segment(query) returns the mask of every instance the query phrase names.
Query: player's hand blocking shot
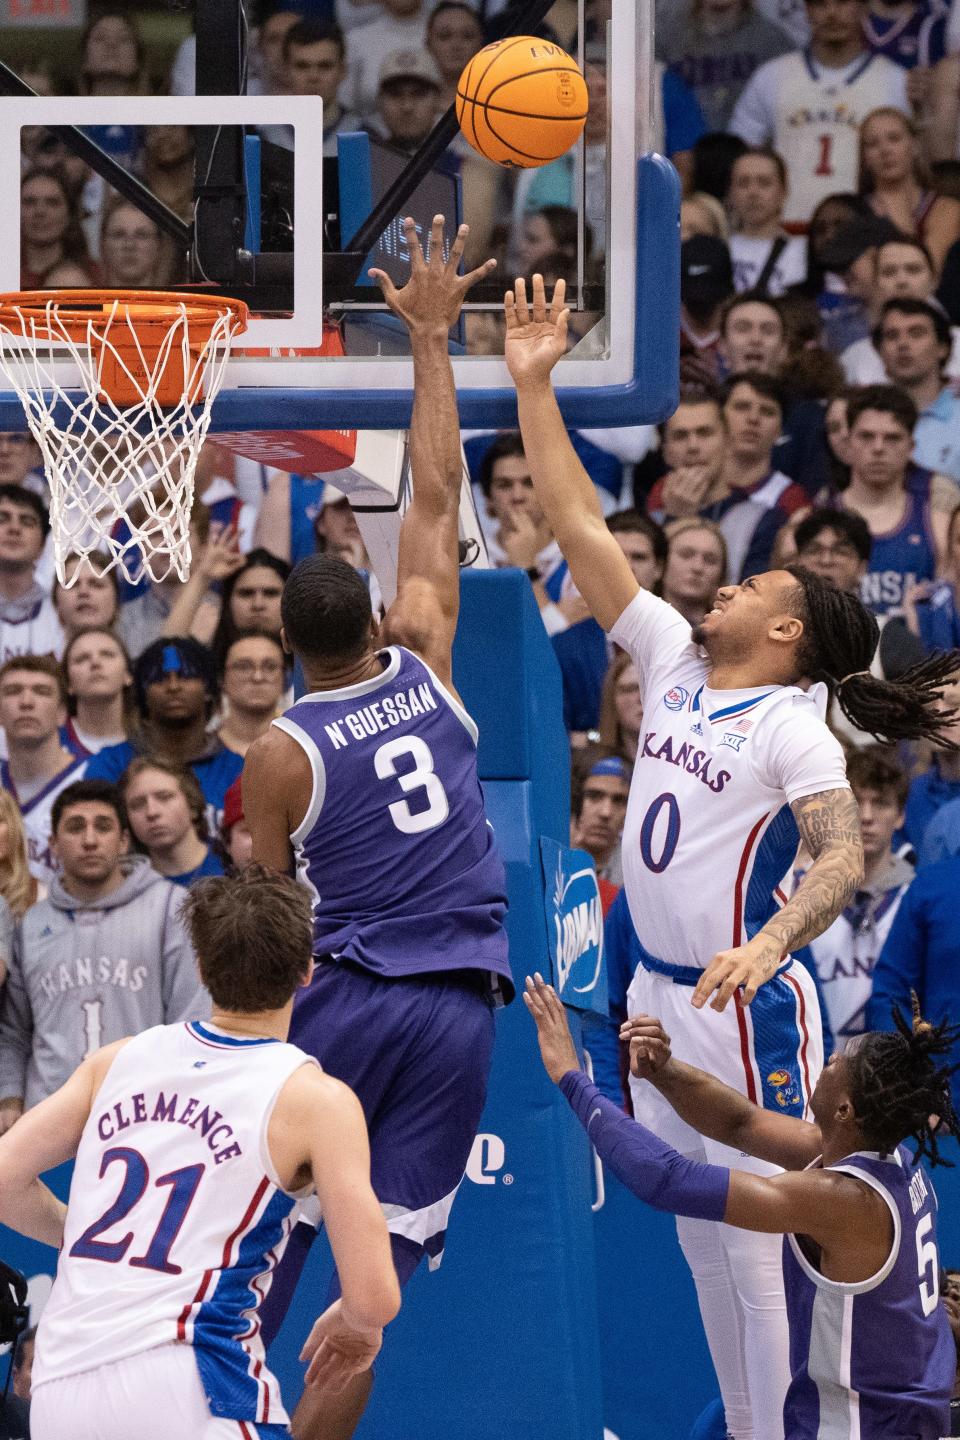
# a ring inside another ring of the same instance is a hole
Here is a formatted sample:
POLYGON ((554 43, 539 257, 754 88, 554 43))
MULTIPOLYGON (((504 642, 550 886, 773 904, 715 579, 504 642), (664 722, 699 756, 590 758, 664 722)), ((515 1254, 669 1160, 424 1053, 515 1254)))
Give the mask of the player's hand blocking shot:
MULTIPOLYGON (((595 489, 568 439, 551 382, 566 345, 567 318, 562 281, 548 301, 541 276, 534 276, 530 296, 522 279, 506 297, 506 360, 517 390, 520 426, 537 496, 582 597, 611 640, 629 653, 639 675, 643 717, 622 842, 624 884, 641 957, 628 992, 628 1011, 660 1016, 671 1033, 676 1057, 708 1072, 754 1104, 798 1120, 806 1114, 823 1062, 819 1009, 812 979, 790 954, 829 927, 860 883, 863 863, 857 806, 847 783, 843 751, 824 721, 831 693, 855 725, 888 741, 937 735, 946 722, 938 700, 957 658, 934 656, 891 685, 868 673, 880 635, 876 622, 859 601, 796 565, 720 588, 714 607, 695 630, 674 608, 640 587, 601 512, 595 489), (781 888, 802 837, 814 861, 789 901, 781 888)), ((685 1211, 677 1227, 694 1279, 730 1431, 737 1440, 782 1440, 781 1412, 789 1378, 787 1326, 778 1242, 699 1222, 685 1211)), ((636 1117, 683 1155, 769 1176, 775 1162, 738 1153, 699 1133, 654 1087, 630 1080, 636 1117)))
POLYGON ((31 1109, 0 1140, 0 1220, 61 1251, 56 1281, 39 1326, 32 1383, 31 1433, 38 1440, 168 1440, 172 1435, 204 1440, 290 1434, 278 1385, 265 1363, 260 1308, 302 1202, 313 1195, 322 1206, 343 1295, 316 1323, 304 1349, 306 1384, 328 1402, 368 1368, 401 1301, 387 1229, 371 1185, 369 1144, 360 1103, 351 1091, 287 1041, 294 992, 312 977, 310 904, 303 887, 253 866, 237 878, 199 881, 184 907, 202 978, 214 1001, 211 1021, 156 1027, 92 1054, 60 1090, 31 1109), (75 1155, 76 1161, 66 1208, 37 1177, 75 1155))
MULTIPOLYGON (((409 445, 413 488, 399 536, 396 598, 378 624, 365 582, 344 560, 313 555, 294 569, 282 596, 283 641, 302 663, 306 692, 247 753, 242 792, 256 860, 279 870, 296 871, 313 898, 315 977, 294 1008, 293 1040, 357 1091, 370 1130, 373 1186, 386 1214, 397 1271, 403 1284, 426 1256, 433 1267, 441 1262, 449 1216, 481 1118, 492 1054, 495 1007, 513 997, 505 928, 506 880, 477 777, 477 729, 453 688, 452 648, 459 610, 459 508, 463 462, 448 337, 469 288, 492 268, 490 262, 463 276, 457 273, 468 231, 462 226, 445 255, 442 216, 435 217, 425 257, 411 219, 404 224, 411 260, 410 281, 398 291, 383 272, 375 272, 391 308, 409 329, 416 381, 409 445)), ((308 1390, 295 1414, 302 1440, 347 1440, 362 1414, 373 1379, 366 1366, 333 1405, 308 1390)), ((267 1302, 266 1332, 276 1332, 316 1227, 299 1225, 267 1302)))
POLYGON ((955 1128, 949 1081, 952 1067, 941 1062, 952 1046, 952 1027, 924 1023, 915 1002, 912 1028, 896 1010, 896 1031, 861 1036, 827 1064, 811 1096, 812 1122, 764 1111, 705 1072, 673 1059, 669 1037, 655 1016, 633 1015, 622 1028, 634 1078, 649 1082, 691 1127, 727 1147, 743 1150, 783 1169, 778 1175, 762 1176, 686 1158, 602 1096, 581 1068, 561 1001, 538 974, 525 980, 524 1000, 534 1019, 544 1066, 572 1107, 601 1159, 633 1193, 656 1209, 785 1238, 781 1246, 790 1340, 790 1379, 783 1409, 767 1421, 792 1440, 843 1434, 874 1440, 895 1436, 937 1440, 949 1429, 949 1404, 955 1369, 955 1350, 945 1308, 940 1304, 935 1192, 920 1157, 939 1162, 934 1113, 955 1128), (917 1142, 916 1160, 901 1141, 917 1142))

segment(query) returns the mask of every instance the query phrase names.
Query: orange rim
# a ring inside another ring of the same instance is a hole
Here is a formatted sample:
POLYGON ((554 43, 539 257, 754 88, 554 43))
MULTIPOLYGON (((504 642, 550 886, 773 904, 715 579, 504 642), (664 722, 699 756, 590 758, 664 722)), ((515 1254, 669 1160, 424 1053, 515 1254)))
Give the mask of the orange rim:
POLYGON ((21 328, 25 317, 42 327, 52 308, 59 327, 72 338, 84 338, 89 324, 99 318, 110 319, 115 306, 122 306, 122 316, 136 333, 147 336, 159 329, 164 330, 185 313, 201 342, 225 314, 233 317, 232 330, 238 334, 247 328, 249 308, 245 302, 219 295, 198 297, 176 292, 137 290, 67 290, 9 292, 0 294, 0 327, 21 328))

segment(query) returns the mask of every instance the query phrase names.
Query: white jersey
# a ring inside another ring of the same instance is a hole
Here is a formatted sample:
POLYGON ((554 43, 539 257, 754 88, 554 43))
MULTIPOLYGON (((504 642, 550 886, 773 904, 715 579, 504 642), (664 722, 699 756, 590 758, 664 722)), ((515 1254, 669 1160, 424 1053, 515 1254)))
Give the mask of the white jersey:
POLYGON ((771 685, 743 690, 713 690, 706 684, 710 664, 692 639, 689 624, 671 606, 641 590, 613 626, 609 637, 630 653, 640 675, 643 721, 622 842, 625 889, 634 925, 646 960, 702 970, 719 951, 747 943, 785 899, 780 887, 792 866, 800 836, 789 805, 809 794, 847 787, 843 751, 824 723, 826 689, 771 685))
POLYGON ((298 1198, 282 1190, 267 1149, 267 1128, 279 1091, 300 1065, 317 1063, 295 1047, 272 1039, 238 1039, 199 1022, 151 1028, 128 1042, 113 1062, 99 1090, 80 1142, 71 1184, 65 1233, 55 1283, 38 1329, 33 1388, 173 1342, 192 1345, 212 1416, 277 1425, 287 1422, 278 1385, 265 1366, 258 1312, 293 1225, 298 1198))
POLYGON ((64 789, 84 778, 87 764, 87 757, 77 758, 27 799, 18 794, 7 760, 0 761, 0 786, 11 794, 20 810, 26 836, 29 873, 41 884, 48 887, 59 870, 51 845, 52 811, 56 799, 64 789))
POLYGON ((865 53, 840 70, 822 68, 808 51, 797 50, 763 64, 746 85, 736 105, 729 129, 751 145, 771 144, 784 158, 790 179, 784 219, 793 224, 807 224, 816 206, 829 195, 857 190, 859 161, 858 136, 863 119, 878 107, 893 107, 911 114, 906 88, 906 70, 884 57, 865 53))

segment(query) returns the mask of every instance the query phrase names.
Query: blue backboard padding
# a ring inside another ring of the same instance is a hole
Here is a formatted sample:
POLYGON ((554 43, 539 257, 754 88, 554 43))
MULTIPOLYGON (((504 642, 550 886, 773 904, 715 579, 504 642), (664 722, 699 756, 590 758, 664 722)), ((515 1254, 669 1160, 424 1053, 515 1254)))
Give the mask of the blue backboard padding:
MULTIPOLYGON (((466 570, 461 573, 460 615, 453 655, 454 682, 480 731, 479 768, 481 779, 528 779, 542 767, 563 773, 570 768, 565 736, 556 730, 556 718, 562 714, 562 689, 559 668, 546 634, 527 577, 519 570, 491 570, 466 570), (511 623, 505 624, 502 617, 511 615, 511 623)), ((545 833, 554 834, 553 826, 543 826, 545 833)))
MULTIPOLYGON (((633 377, 627 384, 604 387, 558 387, 558 398, 566 423, 573 428, 604 428, 656 423, 671 416, 679 398, 679 221, 680 185, 675 169, 660 155, 644 155, 638 159, 637 290, 633 377)), ((360 428, 365 429, 408 429, 413 405, 411 390, 324 391, 264 388, 246 388, 222 393, 213 405, 211 428, 217 430, 360 428)), ((513 428, 518 423, 514 389, 463 389, 457 391, 461 423, 467 428, 513 428)), ((26 429, 22 407, 12 391, 0 393, 0 431, 26 429)))

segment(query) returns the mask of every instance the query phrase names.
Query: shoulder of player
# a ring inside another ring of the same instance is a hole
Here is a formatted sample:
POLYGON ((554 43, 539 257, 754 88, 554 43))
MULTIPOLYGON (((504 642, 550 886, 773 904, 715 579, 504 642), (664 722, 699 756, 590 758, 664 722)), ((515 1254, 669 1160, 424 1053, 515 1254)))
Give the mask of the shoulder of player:
POLYGON ((291 765, 297 765, 298 758, 307 763, 302 747, 287 730, 277 723, 271 723, 268 729, 253 741, 246 753, 242 775, 245 788, 253 776, 259 775, 274 784, 281 784, 291 765))
POLYGON ((89 1086, 91 1105, 113 1063, 121 1052, 130 1042, 133 1037, 128 1036, 104 1046, 83 1060, 75 1073, 76 1076, 89 1086))
POLYGON ((889 1223, 889 1207, 882 1194, 865 1179, 835 1168, 818 1166, 773 1177, 775 1183, 797 1200, 808 1200, 814 1208, 815 1220, 806 1230, 816 1239, 843 1232, 862 1233, 866 1227, 889 1223))

